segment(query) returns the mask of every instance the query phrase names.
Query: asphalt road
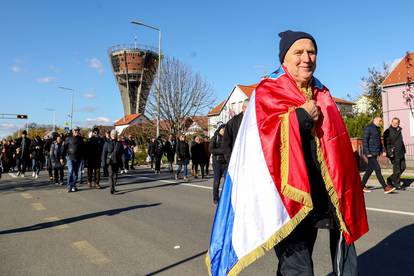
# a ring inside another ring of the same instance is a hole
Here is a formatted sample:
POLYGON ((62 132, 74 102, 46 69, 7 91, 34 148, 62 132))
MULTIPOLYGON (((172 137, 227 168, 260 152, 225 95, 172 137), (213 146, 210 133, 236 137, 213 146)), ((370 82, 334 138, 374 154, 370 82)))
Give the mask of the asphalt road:
MULTIPOLYGON (((168 171, 155 176, 146 166, 119 177, 118 194, 111 195, 108 188, 97 190, 88 188, 84 183, 77 193, 67 193, 63 187, 52 184, 46 179, 46 172, 41 172, 41 177, 35 180, 30 177, 14 178, 4 174, 0 182, 0 275, 207 275, 204 259, 209 243, 210 233, 215 207, 212 203, 212 178, 202 179, 193 179, 189 182, 176 182, 168 171)), ((356 243, 358 255, 360 275, 413 275, 412 269, 414 248, 414 188, 387 195, 371 180, 373 192, 365 194, 370 231, 356 243)), ((328 275, 331 271, 327 231, 320 230, 313 256, 316 275, 328 275)), ((276 275, 277 260, 274 252, 270 252, 243 271, 240 275, 276 275)), ((105 177, 101 184, 108 186, 105 177)))

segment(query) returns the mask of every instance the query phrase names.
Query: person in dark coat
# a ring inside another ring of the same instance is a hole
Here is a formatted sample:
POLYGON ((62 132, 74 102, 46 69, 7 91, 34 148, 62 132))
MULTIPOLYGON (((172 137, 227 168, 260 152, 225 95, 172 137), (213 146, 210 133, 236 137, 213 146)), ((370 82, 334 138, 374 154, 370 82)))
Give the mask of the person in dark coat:
POLYGON ((28 138, 26 130, 24 130, 20 138, 16 140, 16 146, 15 144, 16 152, 15 156, 16 158, 16 163, 18 171, 17 175, 19 176, 25 177, 25 172, 29 161, 30 151, 31 139, 28 138))
POLYGON ((223 137, 225 130, 225 124, 223 124, 218 127, 210 141, 209 146, 209 151, 211 152, 213 161, 214 180, 213 185, 213 200, 214 204, 217 204, 219 200, 219 189, 221 177, 225 174, 227 163, 224 157, 224 153, 222 145, 223 137))
POLYGON ((100 179, 100 175, 101 159, 104 141, 99 135, 99 128, 93 128, 92 135, 87 144, 86 148, 87 152, 87 157, 86 155, 88 165, 87 169, 88 179, 88 184, 90 188, 94 187, 98 189, 102 187, 99 185, 100 179), (93 177, 94 179, 94 186, 93 183, 93 177))
POLYGON ((388 184, 386 184, 381 172, 381 169, 377 159, 381 154, 385 156, 385 151, 384 153, 381 141, 380 127, 382 123, 382 119, 379 117, 375 117, 372 123, 367 126, 364 130, 363 145, 363 154, 367 157, 368 161, 368 165, 365 173, 362 179, 363 191, 366 192, 371 192, 366 185, 369 178, 373 171, 375 171, 378 180, 384 189, 384 193, 388 194, 394 192, 395 188, 388 184))
POLYGON ((117 191, 115 188, 118 176, 118 171, 122 163, 123 147, 122 142, 118 141, 117 134, 117 130, 112 130, 110 134, 111 140, 105 142, 103 148, 101 160, 103 166, 107 165, 108 166, 110 193, 113 194, 117 191))
POLYGON ((190 152, 188 143, 186 142, 186 138, 184 134, 180 134, 178 142, 177 140, 176 149, 176 161, 178 166, 175 178, 177 181, 183 167, 183 178, 185 181, 189 179, 187 178, 188 174, 188 168, 187 168, 190 158, 190 152))
POLYGON ((206 177, 205 176, 205 168, 204 170, 205 164, 205 153, 203 144, 200 136, 196 136, 190 150, 191 152, 191 157, 194 168, 194 177, 198 179, 198 167, 200 166, 202 178, 206 177))
POLYGON ((136 143, 133 137, 131 136, 133 135, 128 135, 128 141, 127 139, 129 147, 130 148, 132 153, 131 160, 131 164, 130 168, 131 170, 135 170, 134 166, 135 160, 135 150, 134 150, 136 146, 136 143))
POLYGON ((30 157, 32 161, 32 167, 33 175, 32 175, 36 180, 39 176, 39 174, 42 166, 43 156, 43 142, 40 137, 41 136, 36 136, 34 140, 32 142, 30 148, 30 157))
POLYGON ((155 145, 156 147, 155 140, 157 139, 153 138, 149 141, 147 153, 150 158, 150 165, 152 170, 154 170, 155 153, 155 145))
POLYGON ((160 174, 161 164, 161 160, 164 153, 164 147, 163 140, 161 136, 160 136, 155 140, 154 145, 154 152, 155 170, 156 175, 157 173, 160 174))
POLYGON ((206 176, 209 175, 209 169, 211 153, 209 147, 209 142, 210 142, 208 137, 205 137, 203 140, 202 145, 203 143, 204 154, 205 174, 206 176))
POLYGON ((43 146, 43 154, 45 159, 45 163, 46 167, 49 177, 50 180, 54 180, 53 173, 53 169, 50 158, 50 152, 51 146, 54 141, 53 137, 54 133, 53 134, 49 134, 47 137, 46 135, 43 146))
POLYGON ((244 100, 242 107, 242 112, 235 116, 227 122, 224 133, 222 146, 224 151, 224 156, 227 163, 229 163, 232 151, 237 135, 239 128, 243 118, 243 115, 248 105, 249 101, 248 97, 247 99, 244 100))
POLYGON ((173 164, 175 155, 176 147, 176 143, 177 143, 175 138, 172 134, 168 137, 170 138, 165 142, 164 148, 166 157, 167 157, 169 169, 169 172, 173 172, 173 164))
POLYGON ((63 180, 64 176, 64 163, 65 165, 64 156, 64 150, 63 139, 61 135, 57 136, 56 141, 52 142, 49 153, 50 160, 54 173, 54 180, 55 184, 65 185, 64 184, 63 180))
MULTIPOLYGON (((104 145, 106 141, 110 141, 111 140, 110 137, 110 131, 106 131, 105 133, 105 137, 103 139, 103 143, 104 145)), ((108 177, 109 175, 108 170, 108 166, 106 163, 103 167, 103 175, 104 177, 108 177)))
POLYGON ((405 155, 406 151, 402 135, 402 129, 400 126, 400 119, 396 117, 392 119, 390 127, 384 132, 384 142, 387 155, 393 165, 393 174, 387 178, 387 183, 399 189, 403 188, 403 185, 401 185, 401 174, 405 171, 406 167, 405 155))
POLYGON ((76 184, 78 178, 79 172, 84 156, 85 147, 83 138, 80 134, 80 128, 76 126, 73 130, 72 136, 67 137, 64 143, 64 155, 66 158, 68 170, 68 182, 67 184, 68 188, 68 192, 73 192, 77 191, 76 184))

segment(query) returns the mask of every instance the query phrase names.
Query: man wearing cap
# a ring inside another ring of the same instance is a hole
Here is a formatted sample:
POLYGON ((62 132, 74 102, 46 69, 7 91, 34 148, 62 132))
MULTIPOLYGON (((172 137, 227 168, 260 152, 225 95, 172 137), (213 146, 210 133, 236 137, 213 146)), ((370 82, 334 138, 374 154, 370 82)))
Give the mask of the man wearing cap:
POLYGON ((281 66, 278 70, 260 82, 255 91, 255 104, 259 131, 262 141, 274 141, 263 148, 265 159, 283 202, 292 220, 292 227, 274 235, 280 235, 281 242, 275 237, 275 251, 278 258, 278 275, 313 275, 312 252, 319 228, 329 229, 332 266, 335 275, 357 275, 357 257, 353 242, 368 231, 364 201, 360 179, 347 131, 341 116, 327 88, 313 76, 315 71, 318 48, 315 39, 309 33, 289 31, 280 33, 279 58, 281 66))
POLYGON ((80 127, 75 127, 72 132, 72 135, 67 137, 64 144, 63 156, 65 156, 67 161, 68 171, 68 192, 73 192, 77 191, 76 184, 82 159, 84 158, 84 150, 85 150, 83 138, 80 135, 80 127))

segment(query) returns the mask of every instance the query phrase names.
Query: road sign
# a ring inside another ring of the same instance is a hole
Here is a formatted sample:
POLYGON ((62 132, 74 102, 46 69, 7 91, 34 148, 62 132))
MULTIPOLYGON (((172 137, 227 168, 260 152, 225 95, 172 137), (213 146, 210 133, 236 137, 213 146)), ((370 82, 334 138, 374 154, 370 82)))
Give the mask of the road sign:
POLYGON ((28 119, 28 115, 24 114, 18 114, 16 115, 17 119, 28 119))

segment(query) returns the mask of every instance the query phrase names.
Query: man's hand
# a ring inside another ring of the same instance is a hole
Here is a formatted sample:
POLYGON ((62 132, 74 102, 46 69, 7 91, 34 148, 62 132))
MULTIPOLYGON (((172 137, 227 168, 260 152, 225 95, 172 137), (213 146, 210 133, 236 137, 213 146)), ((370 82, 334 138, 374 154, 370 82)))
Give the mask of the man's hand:
POLYGON ((317 106, 314 100, 309 100, 311 101, 307 101, 300 107, 302 108, 309 114, 313 121, 317 121, 319 117, 319 111, 317 106))

